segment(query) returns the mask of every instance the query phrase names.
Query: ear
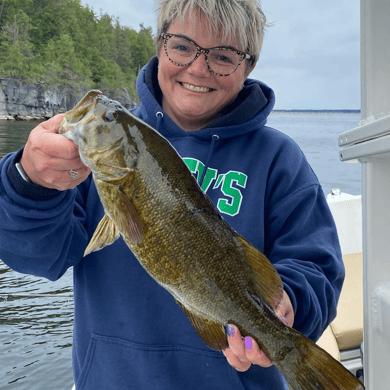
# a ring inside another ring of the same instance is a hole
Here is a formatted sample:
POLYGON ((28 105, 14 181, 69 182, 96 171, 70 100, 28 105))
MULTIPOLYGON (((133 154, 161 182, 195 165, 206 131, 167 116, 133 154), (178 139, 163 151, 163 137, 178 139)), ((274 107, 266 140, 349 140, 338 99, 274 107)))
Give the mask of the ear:
POLYGON ((257 60, 251 67, 250 69, 249 67, 249 71, 247 68, 246 73, 246 78, 248 78, 250 74, 254 69, 257 63, 257 60))
POLYGON ((163 44, 161 40, 159 40, 156 44, 156 55, 159 60, 160 58, 161 50, 163 50, 163 44))
POLYGON ((160 56, 166 53, 162 53, 162 52, 164 49, 164 41, 162 38, 162 33, 167 31, 167 29, 162 29, 162 30, 155 39, 155 43, 156 53, 157 58, 160 59, 160 56))

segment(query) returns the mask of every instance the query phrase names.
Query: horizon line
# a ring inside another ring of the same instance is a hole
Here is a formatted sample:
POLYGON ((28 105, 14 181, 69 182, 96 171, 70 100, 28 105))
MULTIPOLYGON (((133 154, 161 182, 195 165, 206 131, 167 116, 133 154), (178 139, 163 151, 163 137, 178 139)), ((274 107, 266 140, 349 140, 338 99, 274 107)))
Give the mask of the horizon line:
POLYGON ((272 112, 347 112, 360 113, 361 111, 361 109, 273 109, 272 112))

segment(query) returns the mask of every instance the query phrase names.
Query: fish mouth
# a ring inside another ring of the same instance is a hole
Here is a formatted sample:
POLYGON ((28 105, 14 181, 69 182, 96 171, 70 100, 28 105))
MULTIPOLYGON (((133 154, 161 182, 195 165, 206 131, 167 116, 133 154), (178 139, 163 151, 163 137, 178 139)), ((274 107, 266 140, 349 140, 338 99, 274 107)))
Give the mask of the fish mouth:
MULTIPOLYGON (((101 99, 103 97, 103 93, 98 90, 91 90, 83 97, 73 109, 65 113, 64 118, 58 130, 58 133, 63 135, 66 133, 74 131, 76 125, 82 121, 87 123, 93 120, 94 116, 90 114, 93 110, 96 105, 101 99)), ((68 139, 71 136, 67 135, 68 139)))
POLYGON ((95 89, 97 90, 90 90, 77 104, 71 111, 75 110, 75 111, 84 107, 86 107, 96 102, 96 101, 99 96, 103 96, 103 93, 99 90, 95 89))

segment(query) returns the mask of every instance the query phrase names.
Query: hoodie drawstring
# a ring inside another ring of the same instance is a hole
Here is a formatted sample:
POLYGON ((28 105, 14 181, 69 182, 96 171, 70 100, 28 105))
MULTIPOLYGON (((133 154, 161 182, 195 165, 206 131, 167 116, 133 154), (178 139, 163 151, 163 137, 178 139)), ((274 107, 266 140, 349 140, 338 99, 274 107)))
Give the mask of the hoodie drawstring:
MULTIPOLYGON (((216 141, 220 140, 218 135, 213 135, 211 141, 209 153, 206 162, 201 176, 199 180, 199 185, 202 186, 208 167, 210 160, 215 148, 216 142, 216 141)), ((159 110, 156 114, 157 119, 155 128, 158 132, 160 129, 161 121, 162 121, 164 114, 160 111, 159 110)))
POLYGON ((163 113, 159 111, 156 114, 157 119, 156 126, 156 130, 159 131, 159 129, 161 122, 163 118, 163 113))
POLYGON ((199 184, 201 187, 204 180, 212 154, 214 151, 216 143, 219 139, 219 136, 217 135, 213 135, 212 137, 212 141, 211 141, 209 153, 203 170, 201 177, 199 181, 199 184))

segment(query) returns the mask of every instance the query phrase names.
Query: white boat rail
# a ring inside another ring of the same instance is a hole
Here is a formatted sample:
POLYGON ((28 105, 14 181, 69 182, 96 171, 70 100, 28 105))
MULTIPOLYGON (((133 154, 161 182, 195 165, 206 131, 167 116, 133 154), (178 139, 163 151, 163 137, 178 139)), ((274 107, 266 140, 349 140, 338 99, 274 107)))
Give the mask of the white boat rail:
POLYGON ((369 390, 388 390, 390 381, 390 218, 390 52, 390 1, 361 0, 361 104, 362 126, 344 133, 339 136, 340 156, 341 161, 359 161, 362 165, 362 202, 363 224, 363 272, 364 294, 364 350, 363 359, 365 387, 369 390))

